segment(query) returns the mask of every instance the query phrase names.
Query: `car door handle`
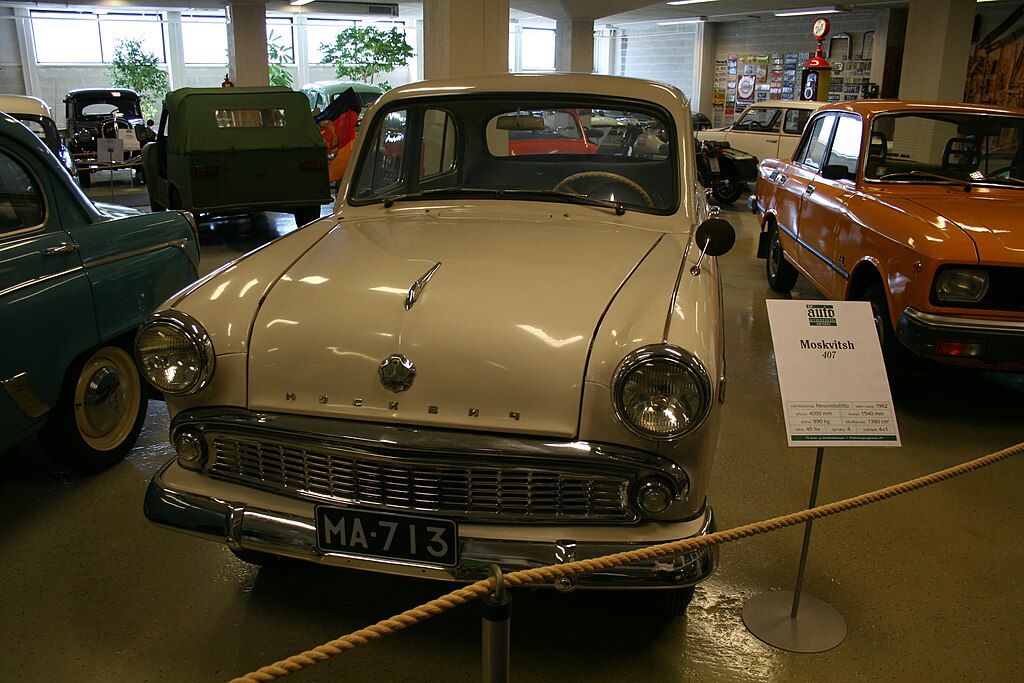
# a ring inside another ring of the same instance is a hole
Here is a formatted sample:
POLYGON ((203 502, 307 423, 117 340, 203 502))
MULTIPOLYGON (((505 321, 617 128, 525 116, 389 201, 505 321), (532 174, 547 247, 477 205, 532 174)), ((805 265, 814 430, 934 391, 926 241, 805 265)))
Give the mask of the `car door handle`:
POLYGON ((64 242, 56 246, 50 247, 43 250, 40 253, 45 256, 56 255, 71 252, 76 250, 76 246, 71 243, 64 242))
POLYGON ((813 184, 808 184, 805 190, 805 195, 807 196, 812 195, 816 188, 813 184))

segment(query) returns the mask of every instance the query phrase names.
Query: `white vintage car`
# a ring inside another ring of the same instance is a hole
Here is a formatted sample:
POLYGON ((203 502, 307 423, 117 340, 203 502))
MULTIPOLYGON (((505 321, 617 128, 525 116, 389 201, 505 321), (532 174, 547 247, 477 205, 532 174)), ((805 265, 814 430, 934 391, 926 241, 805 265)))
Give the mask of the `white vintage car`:
MULTIPOLYGON (((683 93, 663 84, 612 77, 568 75, 500 75, 492 77, 417 83, 392 90, 368 110, 333 216, 320 219, 224 267, 170 301, 149 319, 136 339, 143 375, 166 396, 177 457, 155 476, 146 495, 145 513, 155 523, 224 543, 248 562, 281 556, 367 570, 461 581, 484 579, 493 563, 508 571, 586 558, 709 533, 715 521, 706 497, 725 387, 721 297, 716 258, 733 244, 733 228, 711 213, 695 177, 691 115, 683 93), (573 126, 567 144, 546 121, 568 112, 586 128, 592 112, 613 110, 662 128, 665 144, 649 158, 581 143, 573 126)), ((667 589, 651 603, 679 614, 716 564, 716 552, 710 549, 557 583, 562 591, 580 587, 667 589)))

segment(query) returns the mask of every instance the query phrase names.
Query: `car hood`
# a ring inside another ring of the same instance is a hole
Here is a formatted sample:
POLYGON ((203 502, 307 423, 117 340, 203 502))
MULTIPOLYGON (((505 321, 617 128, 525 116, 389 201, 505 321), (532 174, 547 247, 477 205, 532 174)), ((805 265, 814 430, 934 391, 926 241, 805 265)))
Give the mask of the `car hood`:
POLYGON ((577 433, 585 372, 594 334, 618 290, 662 235, 602 219, 583 221, 549 213, 510 219, 507 213, 452 210, 380 220, 343 221, 293 263, 270 289, 254 323, 249 342, 249 407, 254 410, 302 413, 494 431, 517 431, 568 437, 577 433), (396 392, 383 387, 378 366, 394 355, 415 365, 415 377, 407 389, 396 392), (412 307, 407 306, 408 293, 417 281, 423 283, 412 307))
POLYGON ((934 192, 906 193, 904 197, 926 210, 925 215, 935 215, 955 224, 974 242, 981 263, 1020 265, 1024 260, 1024 232, 1016 223, 1016 214, 1024 197, 1024 190, 992 190, 977 188, 968 194, 957 188, 934 192))

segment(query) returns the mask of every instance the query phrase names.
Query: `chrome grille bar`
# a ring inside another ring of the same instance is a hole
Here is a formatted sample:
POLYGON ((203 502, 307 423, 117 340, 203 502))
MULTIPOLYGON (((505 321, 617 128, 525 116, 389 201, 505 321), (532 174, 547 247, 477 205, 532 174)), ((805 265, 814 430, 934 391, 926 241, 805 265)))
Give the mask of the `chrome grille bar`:
POLYGON ((521 522, 577 522, 628 523, 638 519, 628 504, 627 492, 636 472, 631 468, 609 468, 598 474, 559 469, 557 462, 502 464, 499 456, 486 460, 448 455, 442 459, 411 458, 405 461, 384 460, 354 449, 297 447, 230 434, 207 434, 213 457, 208 468, 212 475, 298 496, 311 495, 344 503, 391 509, 426 511, 471 520, 521 522))

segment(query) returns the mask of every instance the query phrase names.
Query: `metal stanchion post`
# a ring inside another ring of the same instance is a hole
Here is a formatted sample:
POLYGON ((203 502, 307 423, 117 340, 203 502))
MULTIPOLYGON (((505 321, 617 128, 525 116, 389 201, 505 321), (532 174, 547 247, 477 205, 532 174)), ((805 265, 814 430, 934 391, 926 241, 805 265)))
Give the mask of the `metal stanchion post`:
MULTIPOLYGON (((744 606, 742 614, 745 625, 752 634, 770 645, 793 652, 822 652, 837 646, 845 637, 847 629, 842 615, 829 604, 813 596, 802 594, 802 589, 810 542, 812 519, 806 523, 795 591, 770 591, 759 594, 748 600, 744 606), (801 597, 803 597, 803 608, 801 612, 801 597)), ((815 508, 824 452, 824 447, 818 447, 808 509, 815 508)))
POLYGON ((495 564, 490 567, 490 576, 495 579, 495 590, 481 599, 482 633, 483 683, 505 683, 509 682, 510 664, 510 635, 511 597, 505 586, 500 567, 495 564))

